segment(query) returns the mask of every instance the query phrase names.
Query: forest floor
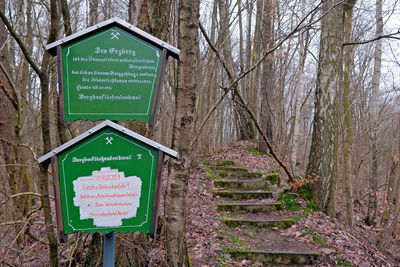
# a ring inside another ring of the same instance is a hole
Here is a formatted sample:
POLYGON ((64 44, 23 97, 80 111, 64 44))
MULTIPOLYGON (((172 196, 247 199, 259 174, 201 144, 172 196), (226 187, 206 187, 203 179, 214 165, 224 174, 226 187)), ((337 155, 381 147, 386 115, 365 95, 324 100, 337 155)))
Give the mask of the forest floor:
MULTIPOLYGON (((220 217, 217 213, 216 209, 219 198, 212 193, 215 188, 212 180, 207 178, 205 169, 201 166, 201 162, 220 159, 227 160, 232 160, 239 166, 245 167, 250 171, 268 173, 280 171, 273 159, 266 155, 259 155, 250 151, 249 147, 256 147, 255 142, 241 141, 221 148, 211 155, 197 160, 198 164, 192 174, 189 184, 189 189, 187 221, 187 243, 193 266, 262 266, 260 262, 248 260, 236 260, 226 253, 227 248, 231 247, 233 241, 220 236, 221 232, 226 226, 220 222, 220 217)), ((272 242, 279 248, 280 237, 287 237, 301 242, 306 246, 317 247, 319 252, 324 255, 320 262, 316 262, 314 266, 400 266, 400 244, 398 240, 393 242, 389 248, 380 249, 374 244, 377 232, 362 223, 362 214, 356 213, 356 225, 352 228, 347 227, 340 218, 331 218, 320 212, 306 212, 301 208, 302 218, 294 225, 286 229, 275 229, 278 238, 272 238, 272 242)), ((338 214, 343 213, 339 211, 342 203, 338 203, 339 210, 338 214)))

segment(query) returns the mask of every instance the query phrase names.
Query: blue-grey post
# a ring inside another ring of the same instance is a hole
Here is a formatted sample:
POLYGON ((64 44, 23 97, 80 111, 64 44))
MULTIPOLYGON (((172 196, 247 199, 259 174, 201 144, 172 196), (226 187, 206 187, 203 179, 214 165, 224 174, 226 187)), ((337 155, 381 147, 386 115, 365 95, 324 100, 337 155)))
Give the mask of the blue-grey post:
MULTIPOLYGON (((103 254, 103 267, 114 267, 115 265, 115 245, 116 233, 114 232, 110 232, 112 233, 106 234, 104 235, 103 254)), ((115 123, 119 125, 120 125, 120 121, 112 121, 115 123)))
POLYGON ((115 245, 116 233, 114 232, 110 232, 112 233, 106 234, 104 235, 103 254, 103 267, 114 267, 115 265, 115 245))

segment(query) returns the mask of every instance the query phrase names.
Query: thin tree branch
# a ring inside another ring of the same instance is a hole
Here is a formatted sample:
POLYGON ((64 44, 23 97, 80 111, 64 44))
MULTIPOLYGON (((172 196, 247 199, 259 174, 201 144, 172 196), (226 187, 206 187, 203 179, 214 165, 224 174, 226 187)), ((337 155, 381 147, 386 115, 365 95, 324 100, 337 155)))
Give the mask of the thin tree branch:
POLYGON ((385 35, 381 35, 369 40, 360 41, 356 42, 351 42, 343 43, 342 46, 355 45, 365 44, 373 42, 381 39, 388 38, 393 39, 400 40, 400 37, 396 36, 394 36, 400 34, 400 29, 398 32, 385 35))
POLYGON ((38 76, 42 76, 44 74, 43 73, 38 66, 33 60, 27 49, 21 39, 15 31, 6 17, 2 11, 0 9, 0 16, 10 33, 18 44, 24 55, 26 59, 32 68, 37 74, 38 76))
POLYGON ((39 197, 43 196, 41 194, 33 192, 20 192, 22 193, 18 193, 10 196, 7 196, 8 199, 0 203, 0 205, 2 205, 9 201, 10 199, 15 198, 20 196, 24 196, 26 195, 39 197))
POLYGON ((9 73, 6 69, 2 63, 0 63, 0 67, 3 72, 5 75, 11 87, 14 98, 13 100, 10 99, 11 95, 10 98, 7 94, 7 91, 4 85, 3 81, 0 80, 0 85, 4 92, 12 103, 15 110, 16 110, 19 116, 21 113, 21 103, 19 94, 14 82, 9 73))
MULTIPOLYGON (((291 32, 290 32, 276 44, 271 48, 267 50, 262 51, 263 54, 259 60, 252 66, 234 79, 233 75, 230 71, 224 60, 221 57, 218 51, 212 43, 208 36, 206 31, 200 22, 199 27, 205 38, 207 42, 223 66, 231 82, 229 85, 224 88, 225 92, 224 94, 211 109, 202 123, 200 128, 191 143, 191 145, 195 145, 199 135, 205 124, 205 123, 209 118, 211 114, 222 101, 225 96, 227 95, 227 91, 233 90, 237 94, 239 98, 240 103, 247 111, 256 125, 257 130, 262 130, 253 112, 249 109, 247 104, 241 96, 237 87, 238 82, 255 69, 263 62, 268 55, 272 53, 276 50, 287 40, 293 35, 297 32, 305 28, 307 28, 317 23, 323 18, 332 10, 338 6, 344 3, 344 0, 332 6, 327 12, 323 14, 317 19, 303 26, 302 25, 306 19, 315 13, 320 7, 324 1, 323 0, 314 8, 296 25, 291 32)), ((272 149, 273 153, 271 153, 288 175, 290 181, 294 182, 293 176, 285 165, 277 156, 272 149)), ((260 133, 266 142, 269 149, 271 150, 272 146, 265 136, 262 131, 260 133)))
MULTIPOLYGON (((37 157, 38 158, 36 153, 33 148, 33 147, 30 146, 26 144, 20 144, 19 142, 18 146, 27 147, 25 148, 29 149, 35 161, 36 159, 37 161, 37 157)), ((7 143, 11 145, 14 144, 8 140, 4 139, 5 138, 0 138, 0 141, 2 141, 7 143)), ((1 79, 0 81, 1 83, 1 79)))
POLYGON ((2 80, 0 80, 0 87, 9 101, 10 101, 16 111, 18 108, 17 102, 13 98, 6 88, 5 88, 4 84, 2 80))
POLYGON ((206 115, 201 124, 197 132, 191 142, 191 146, 193 150, 194 147, 197 143, 198 138, 203 128, 213 112, 215 111, 218 106, 229 92, 229 90, 225 90, 224 93, 213 106, 206 115))
MULTIPOLYGON (((234 90, 235 96, 239 99, 238 103, 247 111, 250 116, 256 127, 266 144, 272 156, 285 171, 288 176, 289 182, 295 182, 295 179, 292 174, 287 167, 283 162, 277 155, 272 145, 261 128, 258 122, 256 117, 253 112, 248 106, 237 87, 237 83, 239 80, 235 83, 231 83, 230 87, 225 89, 225 93, 219 100, 213 108, 222 101, 222 100, 227 94, 230 90, 234 90)), ((214 52, 222 64, 230 79, 233 80, 233 76, 230 71, 225 61, 221 57, 219 52, 211 42, 204 28, 199 24, 200 29, 211 48, 214 52)))

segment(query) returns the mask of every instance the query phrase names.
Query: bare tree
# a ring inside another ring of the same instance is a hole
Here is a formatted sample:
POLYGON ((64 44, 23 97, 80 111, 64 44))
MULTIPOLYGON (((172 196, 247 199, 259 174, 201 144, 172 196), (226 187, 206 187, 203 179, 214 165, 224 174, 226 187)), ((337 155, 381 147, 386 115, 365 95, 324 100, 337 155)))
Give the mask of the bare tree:
POLYGON ((340 79, 342 64, 341 50, 343 23, 337 18, 342 18, 343 10, 341 1, 336 0, 334 1, 324 1, 322 5, 322 13, 326 14, 321 20, 321 32, 319 52, 317 80, 316 88, 312 143, 307 170, 308 176, 314 180, 313 187, 313 194, 319 207, 330 216, 335 216, 336 212, 336 187, 338 142, 337 103, 337 94, 340 83, 340 79))
MULTIPOLYGON (((379 38, 375 43, 374 62, 371 93, 371 107, 370 111, 371 125, 370 133, 371 143, 371 175, 369 180, 370 188, 368 202, 368 213, 366 221, 369 225, 376 225, 378 206, 377 202, 379 173, 378 172, 378 156, 379 158, 378 145, 379 106, 378 99, 381 74, 382 54, 382 44, 383 40, 379 38)), ((382 3, 383 2, 377 0, 376 5, 376 36, 381 36, 383 32, 382 3)))
POLYGON ((199 52, 198 32, 199 18, 199 1, 187 0, 182 0, 179 2, 178 43, 181 53, 178 63, 178 71, 173 136, 172 143, 173 149, 179 152, 180 158, 176 160, 171 160, 168 166, 168 177, 165 200, 165 239, 166 259, 168 266, 187 266, 187 260, 185 234, 187 189, 190 173, 192 161, 192 153, 191 140, 194 134, 194 123, 197 83, 197 64, 192 64, 197 60, 199 52))
MULTIPOLYGON (((352 184, 352 154, 351 156, 353 141, 354 139, 352 118, 350 100, 350 74, 352 62, 352 47, 350 46, 345 47, 343 52, 344 56, 343 103, 344 122, 343 145, 343 149, 344 173, 343 177, 346 202, 347 220, 350 225, 353 225, 354 221, 353 187, 352 184)), ((344 5, 343 11, 344 29, 344 42, 348 42, 350 39, 352 26, 353 10, 356 0, 347 0, 344 5)))
MULTIPOLYGON (((261 104, 261 125, 264 131, 266 136, 272 144, 273 141, 272 109, 273 111, 272 103, 271 99, 275 88, 275 84, 273 64, 274 62, 272 53, 263 61, 262 68, 262 80, 261 99, 260 106, 261 104)), ((269 0, 264 0, 262 25, 263 35, 262 46, 268 48, 273 46, 274 39, 273 38, 273 24, 274 8, 273 1, 269 0)), ((261 137, 258 144, 259 150, 263 152, 269 152, 267 145, 261 137)))

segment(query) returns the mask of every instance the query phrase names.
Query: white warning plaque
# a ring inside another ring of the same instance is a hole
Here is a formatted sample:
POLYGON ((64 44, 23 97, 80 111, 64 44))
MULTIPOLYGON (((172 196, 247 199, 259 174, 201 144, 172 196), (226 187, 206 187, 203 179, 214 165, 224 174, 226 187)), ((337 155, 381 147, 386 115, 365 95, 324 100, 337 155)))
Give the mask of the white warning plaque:
POLYGON ((122 225, 122 219, 126 219, 135 217, 140 203, 140 199, 142 182, 140 178, 136 176, 125 177, 124 172, 120 172, 116 169, 112 169, 108 167, 104 167, 97 171, 93 171, 91 176, 80 177, 72 182, 75 195, 73 199, 75 206, 79 207, 80 215, 80 219, 93 219, 96 227, 116 227, 122 225))

